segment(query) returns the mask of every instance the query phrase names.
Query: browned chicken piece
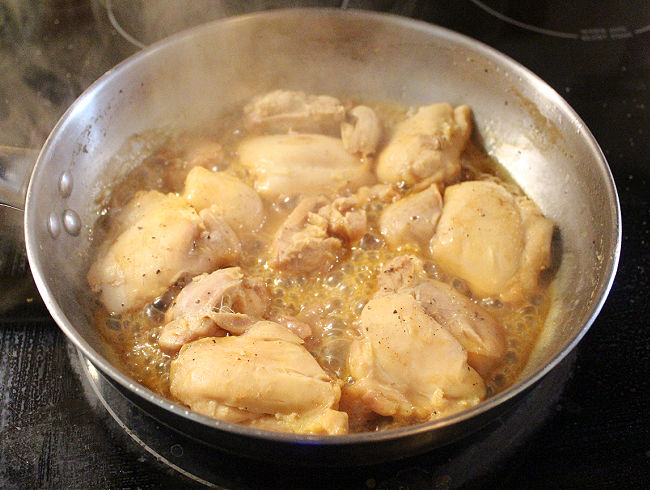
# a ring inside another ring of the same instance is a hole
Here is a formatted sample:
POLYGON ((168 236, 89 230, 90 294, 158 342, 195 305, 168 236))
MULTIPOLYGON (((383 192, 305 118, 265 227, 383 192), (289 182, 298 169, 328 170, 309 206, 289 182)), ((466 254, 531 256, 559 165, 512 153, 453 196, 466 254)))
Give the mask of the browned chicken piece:
POLYGON ((297 91, 276 90, 255 98, 251 103, 244 107, 244 120, 247 130, 275 133, 285 133, 290 132, 336 134, 342 121, 345 117, 345 109, 339 100, 334 97, 325 95, 310 95, 297 91))
POLYGON ((258 194, 250 187, 237 178, 225 172, 213 172, 202 167, 194 167, 186 176, 183 197, 198 211, 207 208, 212 207, 215 214, 222 216, 227 223, 239 234, 256 231, 262 226, 265 217, 263 203, 258 194))
POLYGON ((377 175, 382 182, 403 182, 411 185, 430 178, 433 183, 451 183, 459 178, 461 169, 460 156, 469 139, 472 129, 470 109, 464 105, 453 108, 449 103, 440 103, 422 107, 413 115, 397 125, 386 146, 379 154, 376 169, 377 175))
POLYGON ((396 248, 411 245, 427 250, 431 239, 435 231, 442 209, 442 198, 435 184, 422 191, 411 194, 391 204, 384 209, 380 217, 379 222, 381 232, 389 246, 396 248))
POLYGON ((283 326, 267 321, 261 321, 254 325, 242 335, 216 338, 204 338, 185 345, 170 366, 170 392, 179 400, 198 413, 221 420, 271 430, 309 434, 346 434, 348 429, 347 414, 337 410, 341 392, 338 382, 330 378, 302 344, 302 340, 283 326))
POLYGON ((341 138, 345 149, 351 153, 358 153, 367 156, 375 153, 382 135, 382 126, 380 121, 376 114, 370 107, 359 105, 350 110, 347 116, 347 120, 341 123, 341 138))
POLYGON ((227 332, 238 335, 264 316, 270 305, 271 295, 262 279, 244 276, 239 267, 231 267, 200 275, 196 277, 180 291, 165 315, 165 324, 158 339, 158 343, 162 350, 169 354, 175 353, 184 345, 202 337, 224 336, 227 332))
POLYGON ((353 382, 346 387, 346 395, 358 399, 373 411, 384 416, 392 416, 396 420, 409 421, 426 420, 450 414, 475 405, 486 397, 486 387, 482 378, 467 362, 467 353, 453 335, 427 314, 419 303, 410 294, 390 294, 371 299, 361 313, 359 329, 360 337, 352 342, 348 358, 348 366, 353 382))
POLYGON ((357 241, 365 234, 367 227, 366 213, 364 209, 355 205, 359 202, 352 196, 345 198, 339 198, 331 202, 323 196, 309 196, 302 199, 276 233, 271 248, 271 264, 274 268, 296 273, 327 270, 339 257, 344 252, 344 245, 357 241))
POLYGON ((377 296, 398 292, 412 295, 417 300, 427 313, 450 332, 468 352, 468 362, 481 376, 486 377, 494 366, 502 359, 505 352, 505 334, 502 327, 487 310, 448 284, 426 277, 421 259, 410 256, 399 256, 387 263, 380 274, 377 296))
POLYGON ((166 195, 156 191, 143 191, 136 194, 115 219, 89 271, 87 278, 92 290, 99 294, 100 300, 109 312, 118 313, 142 306, 162 294, 182 276, 193 276, 235 263, 241 252, 241 246, 237 237, 227 223, 205 210, 199 214, 183 199, 173 194, 166 195))
POLYGON ((281 196, 326 194, 331 195, 345 189, 355 190, 362 185, 366 185, 374 179, 370 167, 370 162, 364 161, 346 151, 340 139, 319 134, 289 134, 252 137, 245 140, 238 147, 239 162, 247 169, 255 179, 254 184, 255 190, 264 198, 275 199, 281 196))
POLYGON ((444 196, 444 206, 437 230, 431 242, 431 251, 433 258, 449 275, 458 277, 466 281, 473 294, 478 297, 492 297, 514 302, 524 300, 538 291, 538 281, 540 272, 551 264, 551 242, 554 224, 544 217, 534 203, 525 196, 515 196, 499 184, 488 181, 469 181, 446 188, 444 196))

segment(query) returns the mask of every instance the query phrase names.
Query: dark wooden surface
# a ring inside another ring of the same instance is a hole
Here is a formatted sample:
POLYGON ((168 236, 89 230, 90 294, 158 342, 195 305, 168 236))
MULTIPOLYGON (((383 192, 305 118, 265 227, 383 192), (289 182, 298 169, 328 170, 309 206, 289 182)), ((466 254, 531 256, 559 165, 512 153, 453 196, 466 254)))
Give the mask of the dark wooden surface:
MULTIPOLYGON (((649 141, 650 67, 650 33, 623 41, 602 41, 595 50, 591 43, 571 42, 538 35, 498 22, 468 2, 416 2, 418 7, 403 13, 441 24, 480 39, 520 61, 544 78, 571 104, 593 132, 608 159, 618 188, 624 223, 621 261, 617 277, 603 310, 564 368, 568 375, 539 428, 522 440, 513 438, 503 458, 479 470, 477 478, 465 483, 468 487, 573 488, 648 488, 650 481, 649 393, 650 339, 648 290, 650 286, 650 145, 649 141)), ((70 346, 42 306, 36 302, 2 314, 0 321, 0 488, 187 488, 196 484, 162 465, 124 433, 87 392, 69 356, 70 346)), ((312 470, 249 464, 233 457, 232 463, 240 466, 240 477, 222 483, 227 487, 326 487, 339 486, 369 488, 456 486, 460 482, 426 467, 432 455, 375 469, 375 474, 359 468, 312 470)), ((68 30, 93 36, 91 9, 85 6, 70 19, 47 24, 47 36, 60 39, 68 30)), ((7 22, 0 25, 4 50, 20 58, 25 52, 10 41, 21 33, 7 32, 7 22)), ((48 95, 63 106, 67 95, 50 82, 48 95)), ((89 81, 73 73, 72 93, 83 89, 89 81)), ((102 62, 109 65, 129 50, 106 56, 102 62)), ((0 96, 11 103, 12 90, 3 84, 0 96)), ((96 62, 95 67, 83 73, 90 80, 103 64, 96 62)), ((7 19, 10 2, 0 2, 0 13, 7 19)), ((63 6, 85 3, 83 2, 51 2, 63 6)), ((392 2, 374 2, 381 7, 391 8, 392 2)))

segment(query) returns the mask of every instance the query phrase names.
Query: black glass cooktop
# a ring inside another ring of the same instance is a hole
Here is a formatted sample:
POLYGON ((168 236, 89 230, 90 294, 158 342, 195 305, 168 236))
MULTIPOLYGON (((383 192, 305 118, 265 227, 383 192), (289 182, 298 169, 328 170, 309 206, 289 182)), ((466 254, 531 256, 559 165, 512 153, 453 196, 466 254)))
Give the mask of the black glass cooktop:
MULTIPOLYGON (((650 191, 650 114, 650 3, 642 0, 576 1, 486 0, 295 2, 168 1, 66 0, 22 1, 0 0, 0 147, 38 149, 62 113, 85 88, 109 68, 151 41, 199 22, 252 9, 302 4, 381 10, 427 21, 464 33, 498 49, 537 73, 568 101, 592 131, 609 162, 619 193, 623 218, 622 254, 617 277, 603 310, 576 350, 531 392, 524 403, 469 440, 413 458, 377 466, 323 469, 295 468, 279 464, 262 464, 210 451, 164 428, 131 406, 68 342, 33 292, 21 250, 1 250, 0 271, 0 488, 184 488, 208 485, 230 488, 288 487, 405 488, 495 487, 546 488, 642 488, 650 481, 650 437, 648 425, 650 348, 649 309, 646 293, 650 284, 650 191)), ((19 226, 20 214, 0 207, 2 229, 19 226)))

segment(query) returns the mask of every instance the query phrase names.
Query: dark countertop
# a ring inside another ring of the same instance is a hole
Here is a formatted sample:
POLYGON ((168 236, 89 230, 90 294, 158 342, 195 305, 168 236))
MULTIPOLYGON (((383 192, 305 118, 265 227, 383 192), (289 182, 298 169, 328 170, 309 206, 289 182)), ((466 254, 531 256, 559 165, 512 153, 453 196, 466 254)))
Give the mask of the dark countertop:
MULTIPOLYGON (((214 461, 214 472, 223 476, 216 484, 226 487, 348 487, 371 488, 493 487, 558 488, 647 488, 650 483, 650 442, 648 408, 650 404, 650 355, 649 302, 645 296, 650 286, 650 137, 650 32, 641 28, 650 23, 647 6, 636 10, 643 23, 633 17, 617 19, 616 28, 581 33, 576 39, 545 35, 499 20, 471 0, 452 2, 393 2, 349 2, 351 6, 374 7, 416 17, 462 32, 497 48, 536 72, 568 101, 593 132, 608 160, 619 192, 623 219, 622 253, 617 276, 608 299, 595 322, 574 351, 514 415, 520 429, 499 439, 497 448, 488 435, 416 458, 375 467, 319 470, 263 465, 228 456, 214 461), (626 36, 619 26, 636 23, 639 32, 626 36)), ((199 485, 162 464, 133 440, 111 418, 89 388, 75 351, 37 299, 0 315, 0 488, 184 488, 199 485)), ((108 24, 100 3, 59 0, 22 7, 15 2, 0 0, 0 144, 38 148, 64 108, 91 82, 118 61, 134 51, 108 24), (12 110, 21 97, 28 106, 18 117, 12 110), (45 7, 58 7, 57 13, 49 14, 45 7)), ((505 9, 506 2, 484 2, 512 16, 523 15, 516 7, 505 9)), ((552 21, 553 29, 569 29, 559 21, 552 21)))

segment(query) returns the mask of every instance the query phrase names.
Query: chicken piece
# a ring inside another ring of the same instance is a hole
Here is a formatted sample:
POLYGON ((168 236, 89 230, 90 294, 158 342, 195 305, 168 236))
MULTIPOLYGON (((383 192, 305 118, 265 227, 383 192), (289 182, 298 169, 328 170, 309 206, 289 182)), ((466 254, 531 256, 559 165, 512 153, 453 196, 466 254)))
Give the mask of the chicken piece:
POLYGON ((280 196, 302 194, 306 195, 325 194, 332 194, 344 189, 355 189, 362 185, 370 183, 373 179, 368 162, 364 162, 346 151, 340 139, 316 134, 291 134, 253 137, 243 141, 238 149, 240 163, 249 170, 255 180, 254 187, 263 198, 275 199, 280 196))
POLYGON ((226 166, 223 147, 217 141, 204 137, 191 137, 185 135, 172 137, 156 156, 160 164, 157 177, 162 180, 163 188, 168 192, 182 193, 183 185, 188 174, 192 168, 201 167, 215 171, 226 166))
POLYGON ((505 335, 503 329, 495 319, 484 308, 459 292, 453 286, 434 279, 422 282, 413 289, 412 293, 417 301, 421 304, 426 312, 450 332, 468 352, 468 364, 476 370, 482 377, 487 377, 498 362, 502 360, 505 352, 505 335))
POLYGON ((380 217, 379 222, 381 232, 389 246, 396 248, 407 245, 415 245, 426 250, 435 231, 442 209, 442 198, 436 185, 432 185, 424 190, 407 196, 391 204, 384 209, 380 217))
POLYGON ((426 420, 456 412, 475 405, 486 397, 485 382, 467 362, 467 353, 455 338, 423 310, 422 306, 409 294, 389 294, 370 300, 361 313, 359 330, 361 337, 352 341, 348 358, 348 366, 353 382, 347 387, 346 395, 358 399, 373 411, 384 416, 392 416, 396 420, 426 420))
POLYGON ((198 413, 228 422, 244 424, 266 429, 297 433, 326 434, 346 434, 348 429, 347 414, 337 410, 341 392, 339 384, 328 376, 302 344, 302 340, 284 327, 273 322, 261 321, 252 326, 248 331, 240 336, 200 339, 184 346, 170 367, 170 392, 179 400, 198 413))
POLYGON ((487 377, 494 366, 502 359, 505 352, 505 336, 502 326, 490 315, 487 310, 464 295, 448 284, 426 277, 421 260, 410 256, 399 256, 387 263, 379 278, 377 297, 398 292, 412 295, 427 313, 451 333, 468 352, 468 364, 483 377, 487 377))
POLYGON ((270 294, 262 279, 245 277, 239 267, 231 267, 200 275, 196 277, 182 289, 166 313, 164 326, 158 340, 158 344, 165 353, 174 354, 184 345, 201 337, 223 336, 228 332, 234 334, 241 334, 264 315, 270 306, 270 294))
POLYGON ((444 206, 437 230, 431 242, 431 251, 433 258, 449 275, 458 277, 466 281, 473 294, 479 297, 494 297, 513 302, 523 300, 537 292, 539 273, 550 265, 553 223, 544 217, 534 203, 524 196, 516 197, 499 184, 487 181, 469 181, 447 188, 444 195, 444 206))
POLYGON ((327 225, 326 220, 316 214, 319 209, 330 202, 322 196, 310 196, 302 199, 275 234, 271 247, 271 265, 276 269, 281 268, 294 273, 325 269, 334 262, 342 248, 342 241, 327 234, 327 225))
POLYGON ((349 122, 345 121, 341 123, 341 138, 345 149, 351 153, 359 153, 365 156, 374 154, 381 138, 382 132, 381 122, 375 113, 370 107, 360 105, 353 108, 348 115, 349 122))
POLYGON ((404 182, 411 185, 429 178, 432 183, 449 183, 458 179, 461 170, 460 155, 470 137, 472 125, 470 109, 464 105, 454 108, 447 102, 420 107, 415 114, 397 125, 387 145, 378 156, 376 171, 381 182, 404 182))
POLYGON ((271 247, 271 265, 275 268, 297 273, 327 270, 339 257, 343 253, 344 245, 360 239, 365 233, 367 226, 365 210, 354 208, 355 199, 340 198, 332 202, 322 196, 309 196, 302 199, 275 234, 271 247))
POLYGON ((250 131, 260 131, 274 133, 285 133, 290 132, 336 134, 340 124, 345 119, 345 109, 338 99, 325 95, 316 96, 294 91, 276 90, 255 98, 244 109, 244 120, 246 128, 250 131))
POLYGON ((223 167, 224 163, 224 150, 220 143, 210 140, 199 140, 186 151, 183 159, 189 168, 200 167, 213 170, 223 167))
POLYGON ((213 172, 202 167, 194 167, 186 177, 183 197, 198 211, 213 206, 215 213, 223 217, 226 222, 238 233, 256 231, 260 228, 264 221, 265 215, 262 201, 258 194, 250 187, 242 182, 237 178, 224 172, 213 172))
POLYGON ((98 293, 100 300, 109 312, 118 313, 142 306, 160 295, 181 277, 187 275, 192 276, 234 263, 239 257, 241 250, 240 242, 232 230, 221 218, 213 216, 208 209, 199 214, 183 199, 172 194, 166 195, 156 191, 138 192, 114 220, 105 240, 89 270, 87 278, 93 292, 98 293))

